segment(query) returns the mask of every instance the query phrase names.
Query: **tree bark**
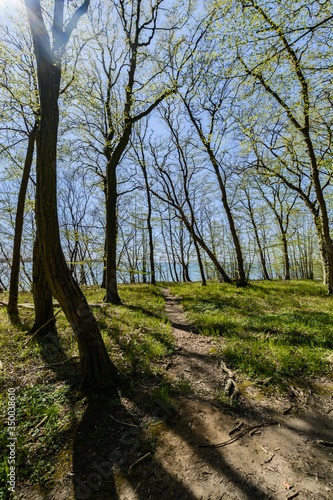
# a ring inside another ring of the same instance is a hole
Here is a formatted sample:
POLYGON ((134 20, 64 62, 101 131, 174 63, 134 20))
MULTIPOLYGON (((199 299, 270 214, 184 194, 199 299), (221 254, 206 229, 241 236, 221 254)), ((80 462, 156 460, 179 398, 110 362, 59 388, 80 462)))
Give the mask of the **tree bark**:
POLYGON ((47 280, 42 260, 41 249, 39 243, 39 239, 37 234, 34 244, 33 251, 33 297, 35 309, 35 317, 33 326, 30 333, 33 333, 39 329, 48 322, 47 328, 49 329, 54 327, 56 321, 49 322, 54 316, 53 308, 52 293, 47 280))
POLYGON ((155 270, 154 253, 153 234, 151 222, 152 207, 151 202, 151 198, 148 179, 147 171, 145 166, 141 162, 140 164, 143 172, 145 183, 147 199, 148 208, 147 219, 147 224, 149 240, 149 249, 150 267, 151 275, 150 282, 152 285, 156 285, 155 276, 155 270))
POLYGON ((18 288, 20 265, 21 245, 23 226, 25 201, 27 188, 32 164, 34 151, 34 147, 38 125, 36 121, 33 128, 30 132, 28 139, 28 144, 25 161, 21 183, 18 198, 15 222, 15 228, 13 250, 11 270, 9 293, 7 311, 10 317, 18 317, 18 288))
POLYGON ((107 303, 111 303, 117 305, 121 304, 121 300, 118 293, 117 282, 117 263, 116 259, 117 255, 117 190, 116 167, 118 162, 111 158, 107 166, 107 193, 106 216, 106 234, 105 238, 106 258, 105 289, 105 294, 104 301, 107 303))
POLYGON ((328 260, 327 249, 324 237, 323 236, 322 226, 321 221, 318 210, 313 210, 312 213, 315 227, 317 236, 319 251, 321 259, 323 272, 323 284, 326 285, 328 284, 328 260))
POLYGON ((290 281, 290 262, 289 258, 288 245, 286 233, 281 229, 281 235, 283 247, 284 260, 285 270, 285 280, 290 281))
POLYGON ((89 1, 85 1, 76 11, 64 30, 63 21, 64 2, 55 2, 53 29, 53 46, 52 50, 49 36, 45 26, 39 0, 25 0, 34 46, 37 65, 41 114, 40 124, 37 136, 37 164, 36 203, 36 219, 40 250, 45 273, 52 292, 59 302, 74 332, 78 344, 81 367, 81 386, 83 390, 92 387, 98 388, 113 382, 117 372, 108 355, 96 321, 83 294, 71 274, 65 261, 60 242, 57 208, 57 181, 56 168, 59 113, 58 100, 60 91, 61 71, 61 59, 70 36, 78 21, 88 8, 89 1))

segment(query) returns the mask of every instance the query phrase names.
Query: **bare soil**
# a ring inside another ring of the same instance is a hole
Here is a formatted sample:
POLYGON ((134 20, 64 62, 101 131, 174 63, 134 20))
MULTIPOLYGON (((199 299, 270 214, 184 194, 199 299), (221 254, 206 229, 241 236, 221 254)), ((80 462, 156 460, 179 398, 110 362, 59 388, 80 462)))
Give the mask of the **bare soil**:
POLYGON ((178 349, 159 364, 168 380, 181 382, 183 387, 191 386, 192 392, 181 392, 173 398, 174 404, 168 404, 158 399, 151 406, 151 400, 154 381, 145 381, 124 392, 116 402, 91 399, 75 432, 69 442, 68 450, 58 457, 59 480, 52 492, 45 492, 22 485, 20 489, 24 499, 46 499, 149 500, 194 499, 198 500, 239 499, 316 499, 333 499, 333 447, 328 445, 333 442, 333 381, 327 377, 303 385, 290 387, 289 394, 265 396, 264 391, 248 381, 235 378, 241 393, 233 405, 223 404, 216 395, 225 388, 229 375, 220 366, 221 360, 216 353, 214 338, 204 337, 189 326, 181 306, 168 290, 162 290, 166 300, 166 311, 172 323, 178 349))

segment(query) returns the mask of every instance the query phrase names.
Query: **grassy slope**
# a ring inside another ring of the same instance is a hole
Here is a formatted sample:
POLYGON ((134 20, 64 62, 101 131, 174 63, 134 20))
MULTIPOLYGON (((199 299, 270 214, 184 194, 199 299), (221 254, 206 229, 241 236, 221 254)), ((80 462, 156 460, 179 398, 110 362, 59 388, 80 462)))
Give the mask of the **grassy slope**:
MULTIPOLYGON (((17 484, 23 481, 29 484, 37 483, 41 486, 50 486, 56 479, 57 459, 64 453, 87 406, 87 400, 77 387, 79 369, 77 357, 68 363, 59 364, 51 370, 44 370, 45 363, 54 365, 74 356, 78 355, 75 339, 62 312, 57 317, 57 336, 51 333, 42 339, 36 337, 29 342, 28 328, 33 325, 33 310, 25 308, 20 308, 21 325, 11 325, 4 307, 0 307, 0 344, 1 348, 0 381, 1 386, 0 445, 0 483, 6 480, 8 468, 7 461, 7 422, 5 416, 7 401, 7 388, 16 388, 17 447, 16 455, 17 484)), ((133 384, 136 378, 149 376, 159 371, 149 363, 173 352, 174 344, 171 327, 164 313, 164 299, 158 288, 145 285, 120 287, 120 293, 124 306, 93 307, 94 313, 98 321, 107 348, 118 369, 126 375, 133 384)), ((89 303, 102 303, 104 290, 90 288, 84 291, 89 303)), ((23 293, 19 302, 32 302, 31 294, 23 293)), ((8 498, 8 492, 0 487, 0 500, 8 498)), ((0 300, 6 301, 6 294, 0 294, 0 300)))
POLYGON ((256 282, 245 288, 236 288, 232 285, 212 283, 205 288, 196 283, 183 285, 175 284, 170 287, 172 292, 182 298, 182 302, 190 322, 196 325, 202 334, 216 336, 217 346, 228 365, 253 378, 269 378, 273 384, 282 384, 289 377, 303 377, 328 373, 331 367, 328 357, 332 355, 333 341, 333 317, 332 298, 327 296, 326 289, 321 284, 308 281, 288 282, 256 282))
MULTIPOLYGON (((196 283, 170 285, 171 290, 180 296, 190 321, 195 324, 203 335, 216 336, 216 355, 221 355, 229 366, 254 379, 270 378, 270 384, 282 386, 289 378, 323 374, 330 371, 329 354, 332 358, 333 335, 332 298, 327 297, 325 287, 312 282, 257 282, 244 290, 231 285, 211 283, 205 288, 196 283)), ((57 336, 51 334, 43 339, 35 338, 29 342, 27 332, 33 321, 33 310, 20 309, 21 324, 15 327, 10 323, 4 307, 0 307, 0 335, 1 355, 0 374, 2 411, 0 417, 0 455, 6 457, 7 434, 5 414, 8 387, 16 387, 17 423, 17 454, 16 458, 17 482, 37 483, 41 486, 50 486, 57 481, 57 465, 61 456, 70 455, 70 444, 87 405, 86 399, 76 386, 79 369, 77 358, 44 371, 45 364, 57 364, 78 354, 74 337, 62 312, 57 317, 57 336)), ((158 374, 158 368, 151 362, 173 352, 175 347, 170 324, 164 314, 164 300, 157 287, 136 285, 119 287, 124 306, 93 307, 107 348, 118 369, 126 375, 134 387, 137 379, 158 374)), ((103 290, 89 288, 85 292, 90 303, 102 302, 103 290)), ((162 381, 159 398, 170 396, 168 381, 162 381)), ((7 463, 5 459, 0 464, 0 482, 7 477, 7 463)), ((32 302, 31 294, 23 294, 20 302, 32 302)), ((0 489, 0 500, 8 497, 0 489)), ((6 300, 6 294, 0 294, 0 300, 6 300)))

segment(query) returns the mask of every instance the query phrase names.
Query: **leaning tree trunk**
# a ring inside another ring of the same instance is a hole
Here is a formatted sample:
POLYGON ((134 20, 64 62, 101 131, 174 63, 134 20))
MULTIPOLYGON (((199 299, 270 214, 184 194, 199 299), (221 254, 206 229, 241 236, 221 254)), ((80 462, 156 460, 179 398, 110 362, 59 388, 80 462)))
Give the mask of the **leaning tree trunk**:
POLYGON ((200 252, 199 245, 194 235, 195 217, 193 208, 188 191, 187 184, 187 171, 185 176, 184 174, 184 188, 186 200, 190 210, 191 217, 191 221, 190 225, 191 229, 191 236, 193 240, 197 256, 198 262, 201 278, 201 282, 202 286, 206 286, 207 284, 201 257, 200 252))
POLYGON ((40 329, 45 325, 45 328, 49 329, 53 327, 55 323, 55 320, 51 321, 54 316, 53 310, 52 293, 47 280, 42 260, 41 250, 39 244, 39 239, 37 234, 34 244, 33 251, 33 297, 35 309, 35 315, 34 324, 31 330, 31 333, 35 332, 40 329))
POLYGON ((59 2, 55 4, 53 29, 54 45, 52 50, 48 33, 45 26, 39 0, 25 0, 32 34, 37 65, 41 114, 40 124, 37 136, 36 224, 39 238, 39 246, 47 279, 53 294, 59 302, 74 332, 78 344, 81 367, 81 386, 84 390, 90 387, 101 387, 113 381, 117 372, 108 355, 96 321, 84 296, 71 274, 65 261, 60 241, 57 207, 57 181, 56 166, 59 113, 58 100, 60 91, 61 71, 61 57, 64 52, 66 44, 79 19, 88 7, 90 1, 85 1, 77 10, 67 25, 65 31, 63 25, 63 14, 64 2, 59 2))
MULTIPOLYGON (((44 267, 48 281, 54 295, 57 299, 74 331, 78 343, 82 374, 81 385, 84 389, 91 385, 102 386, 110 382, 116 371, 108 355, 97 324, 84 296, 67 267, 60 243, 56 195, 56 152, 58 121, 58 108, 57 97, 55 89, 60 78, 53 74, 53 78, 41 78, 40 85, 42 113, 39 132, 37 138, 37 172, 36 203, 36 221, 40 239, 40 245, 44 267)), ((55 68, 52 72, 56 72, 55 68)))
POLYGON ((223 182, 220 175, 218 176, 221 180, 220 186, 222 194, 222 202, 227 216, 232 237, 236 253, 237 264, 238 276, 238 280, 237 285, 244 288, 247 284, 246 274, 244 268, 244 264, 243 255, 239 239, 236 228, 234 223, 234 219, 232 214, 230 208, 227 198, 226 190, 223 182))
POLYGON ((24 210, 26 194, 34 152, 34 147, 38 126, 36 122, 29 134, 28 144, 25 161, 21 183, 19 192, 16 212, 14 240, 10 281, 8 304, 7 309, 9 316, 14 317, 18 317, 18 287, 20 266, 21 244, 24 215, 24 210))
POLYGON ((216 269, 220 275, 223 281, 230 284, 233 282, 228 275, 224 270, 214 254, 209 248, 204 241, 193 229, 184 212, 178 208, 182 219, 186 227, 191 234, 193 233, 193 237, 201 247, 205 251, 212 261, 216 269))
POLYGON ((201 282, 202 286, 206 286, 207 284, 204 269, 200 253, 199 245, 195 239, 193 239, 197 256, 198 262, 201 278, 201 282))

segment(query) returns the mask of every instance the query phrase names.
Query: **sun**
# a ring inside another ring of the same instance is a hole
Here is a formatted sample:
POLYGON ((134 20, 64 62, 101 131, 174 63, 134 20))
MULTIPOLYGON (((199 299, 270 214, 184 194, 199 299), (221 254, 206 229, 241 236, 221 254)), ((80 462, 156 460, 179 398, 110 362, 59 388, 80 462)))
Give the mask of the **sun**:
POLYGON ((18 5, 20 5, 24 6, 24 0, 0 0, 0 8, 4 9, 5 8, 9 8, 9 9, 14 7, 18 5))
POLYGON ((3 16, 12 12, 19 7, 25 8, 24 7, 24 0, 0 0, 0 11, 3 16))

